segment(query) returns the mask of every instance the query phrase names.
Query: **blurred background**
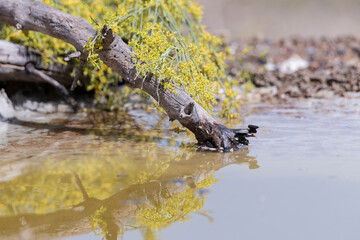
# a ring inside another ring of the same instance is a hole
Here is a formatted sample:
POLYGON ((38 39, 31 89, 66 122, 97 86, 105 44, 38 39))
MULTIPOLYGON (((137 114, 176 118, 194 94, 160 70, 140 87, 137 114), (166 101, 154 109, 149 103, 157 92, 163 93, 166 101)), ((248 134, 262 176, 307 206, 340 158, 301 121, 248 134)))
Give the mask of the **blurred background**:
POLYGON ((222 34, 231 39, 242 37, 263 37, 278 38, 301 35, 303 37, 313 36, 317 37, 324 36, 351 35, 360 36, 360 0, 220 0, 198 0, 204 7, 204 14, 203 23, 207 26, 209 31, 213 33, 222 34))

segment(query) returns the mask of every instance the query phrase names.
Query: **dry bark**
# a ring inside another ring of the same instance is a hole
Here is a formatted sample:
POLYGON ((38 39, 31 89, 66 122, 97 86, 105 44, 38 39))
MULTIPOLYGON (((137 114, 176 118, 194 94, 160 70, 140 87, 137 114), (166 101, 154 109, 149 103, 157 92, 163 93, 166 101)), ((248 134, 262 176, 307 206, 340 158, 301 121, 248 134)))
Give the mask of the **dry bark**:
POLYGON ((77 109, 77 102, 72 97, 69 92, 63 85, 70 85, 72 81, 70 75, 72 68, 71 64, 66 65, 59 63, 50 64, 46 67, 42 61, 41 55, 31 50, 27 47, 2 40, 0 40, 0 81, 4 81, 8 82, 11 81, 34 82, 44 82, 49 84, 56 88, 63 97, 67 103, 71 105, 73 109, 77 109))
MULTIPOLYGON (((159 85, 158 79, 151 75, 145 78, 139 76, 132 59, 133 52, 127 44, 117 35, 113 34, 112 29, 107 29, 105 25, 101 33, 104 37, 104 45, 102 50, 98 52, 100 59, 117 73, 122 76, 126 83, 133 88, 140 88, 152 96, 167 113, 171 121, 177 120, 185 127, 194 133, 200 145, 221 150, 230 150, 235 149, 243 144, 247 145, 249 141, 245 138, 252 136, 256 131, 257 126, 250 126, 246 129, 230 129, 220 124, 198 104, 185 92, 179 87, 176 88, 176 94, 171 92, 159 85)), ((50 7, 43 3, 29 0, 2 0, 0 3, 0 23, 2 23, 14 26, 18 29, 25 30, 37 31, 62 40, 72 44, 78 51, 83 52, 83 47, 91 36, 95 36, 96 31, 92 25, 85 20, 68 14, 50 7)))
POLYGON ((49 64, 47 67, 42 61, 41 55, 36 52, 29 49, 28 47, 6 41, 0 39, 0 81, 10 81, 37 82, 44 82, 43 79, 34 74, 29 74, 25 67, 28 63, 32 63, 36 69, 40 71, 54 79, 61 84, 65 86, 70 86, 72 82, 70 74, 72 70, 73 66, 71 64, 65 65, 59 63, 49 64))

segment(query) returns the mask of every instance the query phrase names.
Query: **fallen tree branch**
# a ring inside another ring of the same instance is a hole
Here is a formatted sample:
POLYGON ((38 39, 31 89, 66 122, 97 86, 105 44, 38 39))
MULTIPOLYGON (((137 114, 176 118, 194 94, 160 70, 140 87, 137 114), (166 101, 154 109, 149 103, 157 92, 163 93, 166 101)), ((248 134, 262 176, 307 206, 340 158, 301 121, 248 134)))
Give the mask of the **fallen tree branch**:
MULTIPOLYGON (((112 30, 105 27, 102 30, 102 36, 105 36, 103 49, 97 52, 102 61, 120 75, 121 75, 128 85, 134 88, 140 88, 153 97, 166 112, 171 120, 177 120, 185 127, 194 133, 200 145, 207 146, 222 151, 230 151, 237 148, 242 144, 248 145, 247 137, 249 137, 256 132, 256 127, 245 129, 230 129, 220 124, 211 116, 185 92, 179 87, 175 88, 176 93, 171 92, 161 86, 156 78, 151 74, 144 79, 138 73, 134 65, 132 58, 133 53, 129 46, 117 35, 113 34, 112 30)), ((0 22, 17 27, 17 29, 26 30, 37 31, 62 40, 72 44, 78 51, 83 52, 83 47, 87 42, 90 37, 95 35, 96 31, 90 23, 83 19, 68 14, 50 7, 43 3, 29 0, 2 0, 0 3, 0 22)))
POLYGON ((70 73, 73 66, 67 66, 60 63, 49 64, 48 67, 44 65, 41 55, 31 50, 27 47, 2 40, 0 40, 0 81, 5 81, 42 82, 52 85, 63 97, 67 103, 71 105, 75 111, 77 108, 77 102, 71 96, 69 92, 61 83, 65 83, 68 85, 71 78, 70 73))
POLYGON ((70 74, 73 68, 73 65, 69 63, 66 65, 59 63, 53 63, 46 66, 45 65, 42 60, 42 56, 38 53, 29 49, 28 47, 6 41, 0 39, 0 81, 10 81, 37 82, 44 82, 44 80, 38 76, 28 73, 25 68, 26 64, 32 63, 36 69, 40 71, 54 79, 61 84, 65 86, 70 86, 72 82, 72 78, 70 74))

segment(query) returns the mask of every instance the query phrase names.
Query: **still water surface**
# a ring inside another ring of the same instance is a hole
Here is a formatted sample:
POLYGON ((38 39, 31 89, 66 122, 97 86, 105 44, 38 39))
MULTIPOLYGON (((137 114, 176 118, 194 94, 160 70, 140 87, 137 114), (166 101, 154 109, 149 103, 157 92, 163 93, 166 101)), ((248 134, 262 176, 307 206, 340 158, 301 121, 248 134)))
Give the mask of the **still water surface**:
MULTIPOLYGON (((50 123, 34 124, 19 122, 12 124, 0 123, 0 239, 173 239, 349 239, 360 239, 360 107, 355 100, 338 99, 331 101, 308 100, 293 104, 244 106, 241 118, 227 124, 234 127, 255 124, 260 126, 258 138, 250 139, 251 145, 235 153, 218 153, 196 152, 187 145, 195 140, 185 132, 177 133, 176 125, 171 125, 166 118, 155 113, 149 115, 140 111, 133 111, 130 116, 121 114, 117 117, 98 114, 84 118, 85 113, 67 117, 73 121, 50 120, 50 123), (121 123, 109 129, 109 123, 98 125, 100 119, 121 123)), ((39 122, 49 122, 48 116, 35 115, 34 119, 39 122)))

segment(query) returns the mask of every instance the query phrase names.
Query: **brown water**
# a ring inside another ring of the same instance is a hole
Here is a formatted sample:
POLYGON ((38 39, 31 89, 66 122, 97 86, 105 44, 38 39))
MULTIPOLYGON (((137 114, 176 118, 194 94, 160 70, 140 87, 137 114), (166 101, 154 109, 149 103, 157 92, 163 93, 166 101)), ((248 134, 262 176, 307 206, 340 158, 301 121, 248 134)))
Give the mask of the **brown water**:
POLYGON ((170 124, 165 117, 158 114, 134 111, 129 114, 108 115, 104 113, 87 116, 83 114, 65 116, 72 121, 49 120, 49 116, 38 114, 32 116, 39 124, 19 122, 12 124, 0 123, 0 239, 155 239, 360 239, 360 199, 360 107, 357 100, 338 99, 331 101, 306 100, 295 104, 272 106, 263 104, 259 105, 244 106, 241 119, 227 123, 234 127, 252 123, 261 126, 257 139, 251 139, 251 145, 236 153, 217 153, 197 152, 187 144, 195 141, 192 136, 184 132, 177 133, 176 124, 170 124), (111 123, 116 121, 121 123, 111 128, 111 123), (105 125, 98 124, 106 118, 105 125))

